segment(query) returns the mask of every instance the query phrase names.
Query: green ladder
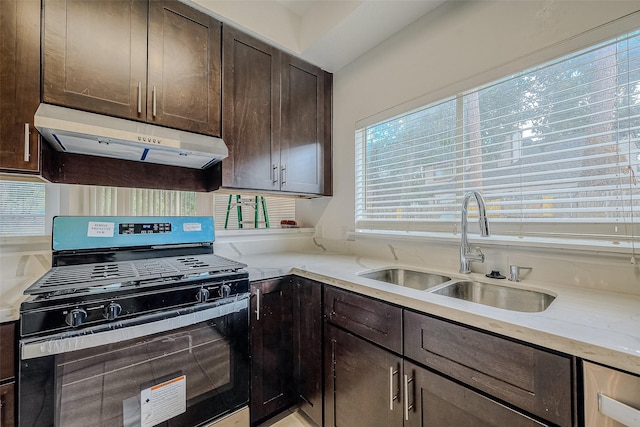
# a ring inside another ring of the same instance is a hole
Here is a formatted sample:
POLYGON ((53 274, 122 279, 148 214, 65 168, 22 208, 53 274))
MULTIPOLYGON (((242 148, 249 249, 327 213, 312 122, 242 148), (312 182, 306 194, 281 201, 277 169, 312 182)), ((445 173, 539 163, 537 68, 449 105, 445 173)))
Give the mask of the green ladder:
POLYGON ((268 217, 266 200, 264 196, 256 196, 253 198, 243 197, 240 195, 236 195, 230 194, 228 200, 228 204, 227 208, 224 228, 227 229, 228 227, 230 213, 233 207, 236 207, 237 214, 238 228, 242 229, 245 223, 253 223, 255 228, 259 228, 259 224, 262 223, 259 219, 260 215, 260 209, 261 207, 264 219, 263 224, 264 222, 266 228, 270 228, 269 218, 268 217), (243 221, 242 206, 246 205, 253 207, 254 213, 254 221, 243 221))

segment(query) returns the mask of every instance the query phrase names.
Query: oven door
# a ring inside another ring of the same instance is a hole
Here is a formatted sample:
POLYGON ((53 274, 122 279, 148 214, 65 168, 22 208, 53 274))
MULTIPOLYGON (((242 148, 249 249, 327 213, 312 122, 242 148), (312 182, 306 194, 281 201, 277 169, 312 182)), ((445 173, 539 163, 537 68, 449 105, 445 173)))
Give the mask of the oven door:
POLYGON ((26 426, 163 426, 195 426, 202 425, 247 405, 249 389, 248 368, 248 301, 245 294, 226 303, 205 304, 179 312, 150 315, 125 322, 115 322, 106 328, 77 332, 75 336, 64 334, 52 337, 20 340, 19 405, 19 425, 26 426))

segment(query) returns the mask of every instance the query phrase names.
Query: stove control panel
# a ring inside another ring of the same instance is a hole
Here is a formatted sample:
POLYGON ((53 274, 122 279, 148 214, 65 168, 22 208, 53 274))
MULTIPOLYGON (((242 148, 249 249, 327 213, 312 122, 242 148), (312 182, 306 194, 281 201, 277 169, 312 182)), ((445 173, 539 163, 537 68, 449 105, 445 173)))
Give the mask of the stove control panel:
POLYGON ((225 273, 223 277, 212 280, 210 278, 185 282, 166 287, 159 283, 157 287, 152 286, 144 289, 122 290, 83 296, 77 299, 61 301, 55 299, 37 298, 23 302, 21 306, 21 336, 25 337, 34 335, 95 326, 115 321, 117 322, 162 311, 173 311, 199 304, 210 303, 221 298, 229 298, 235 295, 249 293, 249 285, 248 274, 245 270, 233 273, 225 273))
POLYGON ((119 226, 119 234, 151 234, 166 233, 170 233, 172 229, 171 223, 128 223, 122 224, 122 222, 119 226))

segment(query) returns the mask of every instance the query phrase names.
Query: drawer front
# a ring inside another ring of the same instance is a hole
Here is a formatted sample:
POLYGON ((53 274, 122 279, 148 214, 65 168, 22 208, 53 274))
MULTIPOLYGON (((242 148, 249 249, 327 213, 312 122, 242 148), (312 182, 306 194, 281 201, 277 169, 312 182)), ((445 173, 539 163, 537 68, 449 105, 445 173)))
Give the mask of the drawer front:
POLYGON ((395 352, 400 354, 402 350, 402 309, 378 300, 335 288, 326 286, 324 312, 328 321, 364 338, 395 352))
POLYGON ((487 397, 423 368, 417 366, 405 360, 404 365, 404 374, 412 381, 407 383, 408 405, 404 427, 418 427, 441 426, 472 427, 542 427, 547 425, 502 404, 498 403, 487 397))
POLYGON ((405 342, 404 353, 406 357, 443 373, 480 390, 561 426, 572 426, 572 370, 573 362, 571 358, 558 355, 458 325, 406 310, 404 316, 405 342))
POLYGON ((636 426, 640 425, 640 377, 610 368, 584 361, 583 365, 584 383, 584 397, 585 423, 586 427, 613 427, 636 426))

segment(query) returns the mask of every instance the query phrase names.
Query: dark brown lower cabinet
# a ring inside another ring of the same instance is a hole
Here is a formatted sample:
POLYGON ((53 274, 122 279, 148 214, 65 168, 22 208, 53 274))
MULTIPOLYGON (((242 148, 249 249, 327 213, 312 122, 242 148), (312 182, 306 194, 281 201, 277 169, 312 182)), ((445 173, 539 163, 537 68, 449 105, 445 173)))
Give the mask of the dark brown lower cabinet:
POLYGON ((251 378, 250 409, 252 425, 292 405, 294 401, 293 367, 292 302, 291 281, 287 278, 277 278, 251 283, 250 311, 251 347, 251 378))
POLYGON ((14 383, 12 382, 0 386, 0 426, 5 427, 11 427, 15 426, 15 396, 14 383))
POLYGON ((322 284, 309 279, 293 276, 290 280, 292 281, 293 305, 294 369, 294 383, 296 387, 296 397, 299 408, 315 423, 319 426, 323 426, 322 347, 322 284))
POLYGON ((404 361, 403 389, 407 392, 404 427, 407 427, 523 427, 533 427, 546 425, 486 397, 474 391, 410 362, 404 361))
POLYGON ((325 331, 325 425, 344 427, 394 427, 403 425, 401 382, 402 359, 398 356, 330 324, 326 324, 325 331))
POLYGON ((8 383, 0 386, 0 426, 5 427, 11 427, 15 426, 15 407, 16 405, 15 400, 15 396, 14 383, 8 383))

